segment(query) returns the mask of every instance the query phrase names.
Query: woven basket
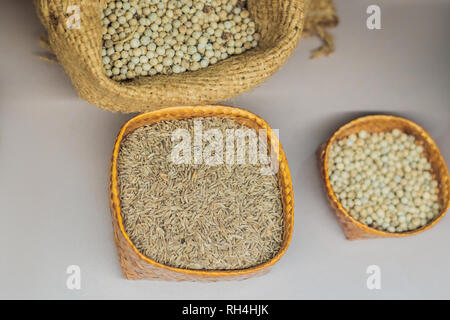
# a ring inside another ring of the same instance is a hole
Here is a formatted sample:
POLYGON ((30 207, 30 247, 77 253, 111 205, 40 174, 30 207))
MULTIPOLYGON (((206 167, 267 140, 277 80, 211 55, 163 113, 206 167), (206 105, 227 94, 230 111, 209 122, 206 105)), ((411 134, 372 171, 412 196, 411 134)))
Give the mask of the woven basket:
POLYGON ((408 120, 402 118, 386 115, 375 115, 362 117, 348 123, 336 131, 330 139, 319 148, 318 153, 320 170, 327 197, 342 227, 346 237, 350 240, 387 237, 403 237, 417 234, 429 229, 437 223, 445 214, 450 204, 450 181, 448 169, 442 156, 436 144, 425 130, 418 125, 408 120), (342 205, 337 198, 331 186, 327 171, 327 158, 330 147, 335 141, 347 137, 351 134, 364 130, 371 133, 391 131, 394 129, 398 129, 415 137, 417 143, 423 146, 425 154, 430 162, 432 174, 439 184, 439 199, 442 210, 439 216, 428 224, 418 229, 411 231, 399 233, 391 233, 375 229, 361 223, 352 217, 342 205))
MULTIPOLYGON (((211 104, 226 100, 238 94, 249 90, 259 85, 280 68, 292 53, 301 35, 309 3, 324 3, 323 0, 248 0, 248 8, 262 36, 258 47, 201 70, 170 75, 161 75, 137 78, 129 82, 117 82, 106 77, 101 59, 102 37, 100 19, 100 12, 105 0, 33 0, 40 18, 48 33, 48 38, 41 42, 56 58, 68 74, 80 96, 92 104, 111 111, 120 111, 125 113, 150 111, 166 106, 211 104), (69 5, 79 6, 81 15, 81 29, 70 30, 65 24, 68 18, 67 9, 69 5)), ((323 10, 327 13, 319 17, 315 13, 308 24, 313 31, 313 24, 318 24, 324 19, 329 19, 330 15, 335 15, 331 0, 327 0, 328 6, 323 10)))
POLYGON ((292 236, 293 230, 294 200, 290 173, 285 155, 277 138, 271 134, 272 130, 264 120, 251 113, 241 109, 222 106, 201 106, 197 107, 174 107, 143 114, 133 118, 124 125, 117 137, 112 157, 110 177, 110 200, 115 242, 117 247, 120 264, 125 278, 130 279, 160 279, 180 281, 184 280, 195 281, 211 281, 244 279, 266 273, 272 265, 278 261, 286 251, 292 236), (246 269, 238 270, 220 270, 216 271, 192 270, 170 267, 159 263, 141 254, 134 245, 125 231, 120 210, 120 200, 118 183, 117 160, 121 142, 127 134, 142 126, 153 124, 160 121, 192 118, 197 117, 207 117, 230 118, 247 126, 254 129, 266 129, 268 137, 268 147, 279 145, 279 150, 277 157, 279 164, 279 168, 277 176, 282 197, 284 216, 284 229, 283 240, 281 248, 274 258, 260 265, 246 269))

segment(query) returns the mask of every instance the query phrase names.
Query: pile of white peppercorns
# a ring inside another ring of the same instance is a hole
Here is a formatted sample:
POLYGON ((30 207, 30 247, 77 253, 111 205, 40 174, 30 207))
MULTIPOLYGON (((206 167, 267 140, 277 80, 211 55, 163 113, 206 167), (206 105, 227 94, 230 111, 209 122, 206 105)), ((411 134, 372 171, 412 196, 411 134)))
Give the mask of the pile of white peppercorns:
POLYGON ((111 78, 119 81, 147 75, 180 73, 187 71, 195 71, 208 66, 257 46, 260 35, 256 31, 256 24, 250 19, 245 0, 123 0, 119 1, 109 0, 101 13, 103 41, 102 57, 106 75, 111 78))
POLYGON ((392 132, 369 133, 364 130, 333 143, 330 148, 327 161, 329 179, 333 190, 342 205, 352 217, 364 224, 377 229, 393 233, 415 230, 425 225, 438 216, 440 212, 440 206, 438 196, 438 184, 431 174, 431 166, 423 151, 423 147, 416 143, 414 136, 406 134, 395 128, 392 132))

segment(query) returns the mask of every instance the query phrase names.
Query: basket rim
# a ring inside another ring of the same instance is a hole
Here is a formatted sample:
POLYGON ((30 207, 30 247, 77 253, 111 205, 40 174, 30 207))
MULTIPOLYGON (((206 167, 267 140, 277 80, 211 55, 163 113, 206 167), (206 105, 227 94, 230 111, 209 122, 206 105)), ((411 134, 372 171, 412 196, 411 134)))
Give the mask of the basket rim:
MULTIPOLYGON (((378 115, 368 115, 359 117, 343 125, 337 130, 333 134, 330 139, 326 143, 323 159, 323 167, 326 191, 329 198, 336 204, 339 211, 355 225, 366 232, 380 236, 387 237, 403 237, 418 234, 431 228, 436 224, 444 217, 450 206, 450 200, 444 205, 439 216, 429 223, 422 227, 411 231, 396 233, 387 232, 370 227, 353 218, 343 206, 336 196, 329 180, 327 159, 329 151, 332 144, 337 140, 337 136, 345 130, 353 126, 358 123, 376 120, 381 120, 386 121, 394 119, 401 122, 405 123, 424 135, 435 148, 437 151, 439 159, 445 169, 448 182, 449 180, 449 175, 447 166, 443 157, 437 145, 428 132, 423 128, 412 121, 402 117, 384 114, 380 114, 378 115)), ((446 186, 441 186, 442 188, 446 186)))
POLYGON ((273 265, 280 260, 288 248, 292 238, 294 218, 294 201, 291 177, 286 157, 278 138, 274 135, 269 134, 272 130, 265 120, 250 112, 240 108, 220 105, 203 105, 196 106, 169 107, 141 114, 128 120, 122 127, 115 141, 111 163, 110 172, 110 186, 111 208, 116 217, 122 235, 128 244, 138 256, 142 260, 154 266, 179 273, 209 277, 229 277, 248 274, 265 269, 273 265), (234 115, 252 121, 263 129, 267 129, 269 138, 271 142, 279 145, 278 159, 279 163, 279 171, 280 175, 278 181, 283 180, 284 187, 279 185, 281 192, 283 203, 287 203, 283 207, 284 232, 286 232, 286 240, 276 255, 271 259, 259 265, 243 269, 217 270, 203 270, 187 269, 169 266, 158 262, 142 254, 133 243, 125 230, 121 213, 118 182, 117 161, 121 143, 124 137, 126 131, 132 124, 149 119, 157 119, 155 122, 164 121, 169 115, 182 115, 181 119, 204 117, 210 116, 215 117, 222 117, 225 115, 234 115), (206 111, 210 114, 205 115, 206 111))

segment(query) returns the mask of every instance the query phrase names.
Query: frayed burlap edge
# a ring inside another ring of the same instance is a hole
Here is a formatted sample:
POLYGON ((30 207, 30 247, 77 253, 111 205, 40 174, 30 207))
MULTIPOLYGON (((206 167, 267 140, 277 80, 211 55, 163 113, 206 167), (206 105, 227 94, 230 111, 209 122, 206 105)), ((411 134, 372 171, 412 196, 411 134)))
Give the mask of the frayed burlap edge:
POLYGON ((336 27, 338 25, 339 21, 333 1, 334 0, 311 0, 307 14, 302 37, 317 37, 321 39, 322 45, 318 48, 312 51, 311 56, 314 59, 323 56, 328 56, 335 51, 335 46, 333 36, 327 32, 327 29, 336 27))

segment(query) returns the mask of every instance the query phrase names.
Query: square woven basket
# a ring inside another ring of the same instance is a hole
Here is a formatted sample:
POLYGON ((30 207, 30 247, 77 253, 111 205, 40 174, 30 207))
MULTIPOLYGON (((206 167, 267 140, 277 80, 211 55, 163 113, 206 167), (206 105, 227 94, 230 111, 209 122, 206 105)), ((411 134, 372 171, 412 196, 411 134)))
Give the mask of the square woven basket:
POLYGON ((293 231, 294 200, 290 173, 285 155, 278 138, 272 134, 272 130, 264 120, 249 112, 238 108, 219 106, 201 106, 197 107, 172 107, 139 115, 126 123, 118 134, 112 157, 110 175, 110 201, 115 241, 122 270, 126 279, 159 279, 179 281, 185 280, 195 281, 241 280, 266 273, 283 255, 287 249, 291 239, 293 231), (279 165, 277 176, 282 197, 283 211, 283 240, 279 252, 270 260, 260 265, 245 269, 235 270, 194 270, 171 267, 157 262, 141 254, 132 242, 126 232, 122 221, 118 180, 117 161, 121 143, 126 135, 140 127, 168 120, 177 120, 198 117, 211 117, 232 119, 256 130, 263 129, 267 130, 268 140, 267 145, 276 152, 277 148, 272 147, 279 145, 278 151, 275 155, 279 165))
POLYGON ((388 237, 403 237, 417 234, 429 229, 439 222, 444 216, 450 205, 450 182, 449 173, 445 162, 436 144, 431 137, 423 128, 409 120, 403 118, 387 115, 373 115, 359 118, 348 123, 337 130, 328 141, 321 146, 318 151, 318 156, 320 171, 326 195, 332 208, 334 211, 347 239, 351 240, 388 237), (441 207, 441 211, 439 216, 426 225, 418 229, 412 231, 397 233, 391 233, 375 229, 363 224, 352 217, 342 205, 337 198, 331 186, 328 174, 327 165, 327 161, 328 153, 332 144, 336 141, 345 138, 354 133, 364 130, 371 133, 392 131, 394 129, 398 129, 405 133, 414 136, 417 144, 421 145, 431 165, 432 176, 437 180, 439 189, 438 195, 441 207))

